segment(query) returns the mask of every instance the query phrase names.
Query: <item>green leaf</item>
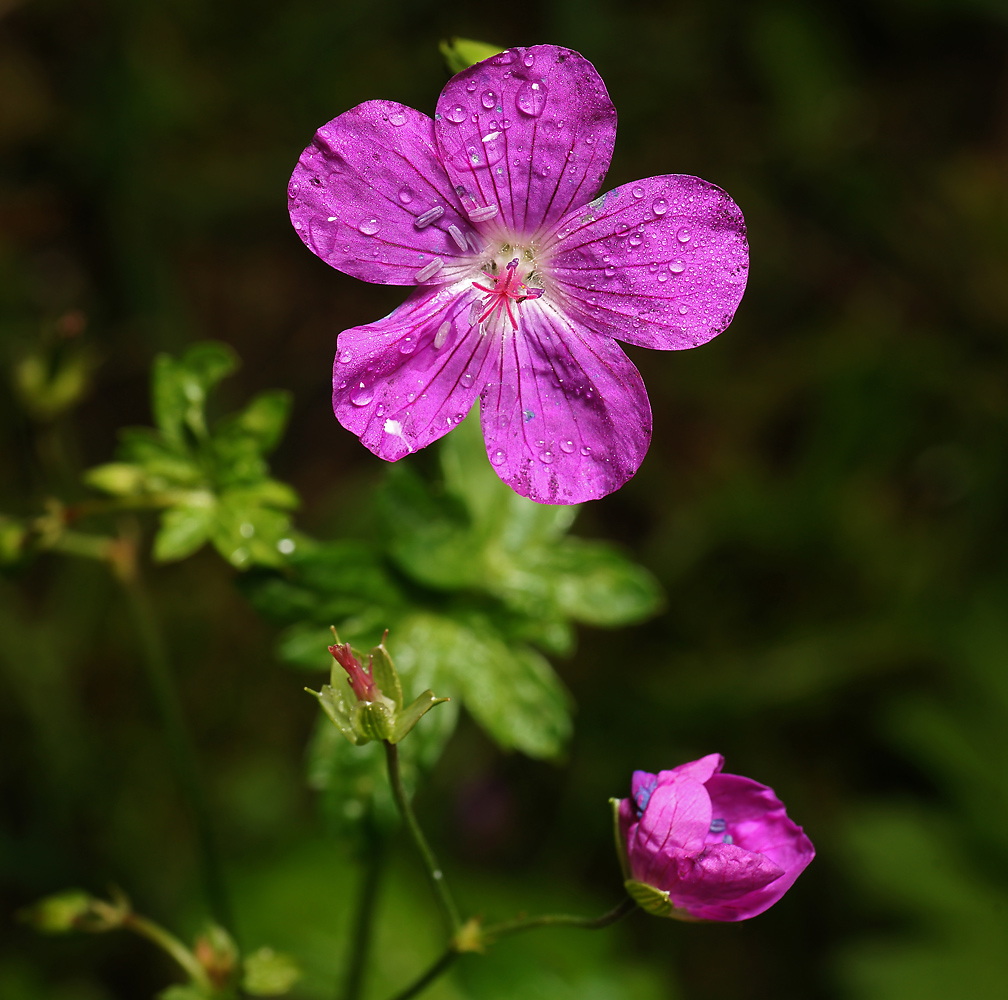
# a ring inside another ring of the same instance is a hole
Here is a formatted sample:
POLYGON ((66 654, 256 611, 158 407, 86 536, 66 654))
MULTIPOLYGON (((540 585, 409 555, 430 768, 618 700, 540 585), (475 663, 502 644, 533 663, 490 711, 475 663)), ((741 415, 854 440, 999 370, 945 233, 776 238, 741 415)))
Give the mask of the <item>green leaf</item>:
POLYGON ((94 898, 82 890, 68 890, 44 898, 18 912, 19 919, 41 933, 52 934, 64 933, 78 929, 78 922, 86 917, 91 911, 94 898))
POLYGON ((295 960, 290 956, 274 952, 271 948, 264 947, 248 955, 244 960, 242 988, 245 992, 255 996, 277 996, 288 992, 302 974, 295 960))
POLYGON ((167 355, 160 355, 155 360, 152 372, 152 406, 156 423, 168 441, 178 444, 184 443, 183 427, 187 427, 198 438, 206 437, 205 406, 208 389, 237 368, 238 360, 232 349, 222 343, 204 342, 193 345, 179 361, 167 355))
POLYGON ((214 995, 192 984, 175 984, 158 993, 157 1000, 208 1000, 214 995))
POLYGON ((431 614, 415 614, 403 620, 396 632, 396 648, 400 669, 422 657, 436 679, 430 686, 443 694, 457 694, 473 717, 502 748, 519 750, 531 757, 550 758, 561 754, 572 731, 569 696, 551 666, 542 656, 527 646, 510 647, 488 621, 480 619, 465 624, 454 619, 431 614))
POLYGON ((273 450, 281 439, 289 417, 292 401, 291 393, 279 390, 273 390, 262 393, 254 398, 245 409, 221 422, 215 429, 215 436, 226 437, 240 437, 253 440, 259 453, 267 453, 273 450))
POLYGON ((161 512, 160 526, 154 541, 153 554, 154 561, 163 562, 180 560, 194 553, 207 541, 214 526, 216 514, 215 502, 202 506, 179 506, 161 512))
POLYGON ((278 566, 284 563, 283 543, 288 540, 292 529, 289 516, 269 508, 247 505, 242 502, 242 497, 229 492, 222 495, 216 510, 216 516, 212 525, 210 537, 218 552, 236 568, 243 569, 254 564, 278 566))
POLYGON ((127 463, 108 463, 87 470, 82 477, 84 482, 91 487, 113 495, 122 496, 132 495, 142 492, 146 484, 146 476, 144 470, 138 465, 127 463))
POLYGON ((454 75, 471 66, 503 51, 503 49, 488 43, 462 38, 454 37, 449 40, 440 41, 439 49, 445 61, 448 70, 454 75))

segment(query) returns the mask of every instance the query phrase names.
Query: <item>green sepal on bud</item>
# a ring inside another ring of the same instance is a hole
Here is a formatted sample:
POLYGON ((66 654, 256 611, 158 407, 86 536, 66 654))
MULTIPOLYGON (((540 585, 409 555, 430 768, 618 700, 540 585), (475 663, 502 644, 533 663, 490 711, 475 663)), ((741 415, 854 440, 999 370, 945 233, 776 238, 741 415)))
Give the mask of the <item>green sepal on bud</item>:
POLYGON ((471 66, 503 51, 500 47, 476 40, 454 37, 449 40, 441 40, 439 48, 448 69, 453 74, 457 74, 471 66))
POLYGON ((629 880, 631 876, 629 861, 624 840, 620 829, 619 816, 620 799, 616 798, 610 798, 609 802, 612 808, 614 828, 614 837, 616 850, 624 880, 629 880))
POLYGON ((686 922, 704 922, 682 909, 676 907, 671 901, 669 892, 633 879, 628 879, 623 883, 628 894, 638 905, 642 909, 655 916, 670 918, 686 922))
POLYGON ((222 991, 229 987, 236 978, 239 964, 239 950, 231 935, 221 926, 212 924, 195 941, 193 952, 197 961, 203 969, 209 981, 215 990, 222 991))
POLYGON ((326 714, 345 738, 355 745, 362 745, 374 739, 396 744, 409 733, 423 715, 435 705, 450 699, 436 697, 429 689, 404 708, 401 682, 385 643, 387 631, 380 644, 372 649, 367 656, 368 668, 363 667, 364 654, 339 641, 336 629, 332 628, 336 643, 329 647, 334 659, 330 682, 317 692, 306 688, 317 699, 326 714))
POLYGON ((301 976, 300 968, 294 959, 288 955, 276 952, 272 948, 263 947, 244 958, 242 988, 245 993, 254 996, 277 996, 287 993, 301 976))

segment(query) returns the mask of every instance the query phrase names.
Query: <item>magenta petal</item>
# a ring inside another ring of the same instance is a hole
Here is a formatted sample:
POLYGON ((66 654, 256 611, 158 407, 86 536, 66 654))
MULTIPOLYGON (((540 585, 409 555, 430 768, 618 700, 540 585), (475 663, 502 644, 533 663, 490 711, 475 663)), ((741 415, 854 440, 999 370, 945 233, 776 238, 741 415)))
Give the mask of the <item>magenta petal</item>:
POLYGON ((671 784, 658 786, 652 794, 640 820, 636 839, 638 848, 649 855, 666 855, 673 849, 688 851, 701 849, 710 826, 712 814, 710 798, 702 784, 685 779, 671 784))
POLYGON ((507 331, 497 341, 497 352, 482 395, 481 418, 488 456, 499 476, 515 491, 540 503, 571 504, 598 498, 616 490, 634 474, 645 456, 651 435, 651 410, 641 377, 634 366, 614 341, 579 328, 543 297, 523 303, 518 334, 507 331))
POLYGON ((471 249, 465 238, 473 229, 467 217, 459 213, 458 201, 439 158, 432 120, 418 111, 394 102, 375 100, 363 103, 321 127, 300 158, 288 185, 289 209, 294 227, 309 249, 336 269, 370 282, 390 284, 441 283, 454 279, 460 258, 471 258, 471 249))
POLYGON ((671 769, 658 772, 658 783, 663 784, 679 778, 688 778, 703 784, 723 769, 724 759, 720 753, 714 753, 671 769))
POLYGON ((471 325, 470 311, 477 298, 470 285, 462 284, 415 292, 405 303, 381 321, 341 332, 333 374, 333 410, 342 425, 360 437, 363 444, 377 456, 392 462, 435 441, 457 425, 470 410, 484 384, 491 341, 471 325))
POLYGON ((721 844, 706 849, 695 858, 679 857, 675 869, 675 877, 659 887, 669 890, 673 902, 696 917, 718 920, 736 920, 755 915, 771 903, 759 908, 764 894, 774 887, 774 901, 781 896, 784 890, 776 891, 776 884, 784 875, 783 869, 765 856, 742 849, 735 845, 721 844))
POLYGON ((788 887, 814 856, 814 848, 804 831, 787 816, 784 804, 778 799, 772 789, 746 777, 729 774, 717 774, 706 785, 711 797, 714 815, 724 819, 736 845, 764 854, 787 871, 790 877, 784 888, 788 887))
POLYGON ((609 333, 620 340, 644 347, 673 350, 704 344, 729 326, 745 288, 748 272, 748 249, 745 224, 740 209, 722 188, 688 175, 662 175, 630 183, 606 193, 582 211, 571 213, 544 242, 544 252, 551 260, 547 270, 575 310, 604 322, 609 333))
POLYGON ((438 144, 453 184, 463 189, 462 203, 465 210, 500 209, 486 224, 504 229, 513 236, 529 236, 562 218, 569 210, 587 203, 598 189, 608 169, 615 140, 616 114, 603 82, 590 62, 578 53, 552 44, 509 50, 459 73, 448 82, 438 100, 435 127, 438 144))

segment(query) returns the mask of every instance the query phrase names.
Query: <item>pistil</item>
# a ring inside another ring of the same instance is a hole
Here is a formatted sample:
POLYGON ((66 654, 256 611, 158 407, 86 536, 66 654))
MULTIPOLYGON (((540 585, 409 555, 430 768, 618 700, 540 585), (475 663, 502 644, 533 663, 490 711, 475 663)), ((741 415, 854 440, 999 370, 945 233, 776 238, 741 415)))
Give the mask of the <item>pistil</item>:
POLYGON ((516 305, 527 300, 537 298, 543 294, 543 288, 527 285, 517 277, 518 258, 514 258, 506 266, 504 272, 496 276, 487 275, 493 282, 493 286, 488 286, 474 281, 474 287, 486 293, 483 302, 484 310, 477 321, 481 324, 493 315, 500 319, 505 312, 514 330, 518 330, 518 322, 515 314, 517 310, 512 311, 512 303, 516 305))

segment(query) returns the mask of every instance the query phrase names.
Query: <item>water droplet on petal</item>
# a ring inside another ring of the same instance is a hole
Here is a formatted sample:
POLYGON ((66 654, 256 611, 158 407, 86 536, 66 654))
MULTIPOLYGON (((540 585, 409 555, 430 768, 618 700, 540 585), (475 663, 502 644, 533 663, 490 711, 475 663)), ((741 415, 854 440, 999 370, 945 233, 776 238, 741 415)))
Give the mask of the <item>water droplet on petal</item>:
POLYGON ((471 387, 474 381, 474 376, 470 373, 464 373, 460 380, 461 385, 465 388, 471 387))
POLYGON ((630 245, 635 247, 640 245, 643 241, 643 236, 639 233, 635 232, 630 236, 628 241, 630 245))
POLYGON ((345 349, 339 352, 338 360, 344 364, 350 362, 353 356, 352 352, 348 349, 345 349))
POLYGON ((466 117, 466 110, 460 105, 456 105, 446 112, 445 117, 450 121, 457 124, 463 122, 466 117))
POLYGON ((413 199, 414 195, 412 190, 409 186, 405 185, 399 189, 398 196, 399 201, 403 204, 409 204, 413 199))
POLYGON ((611 265, 607 265, 604 270, 605 276, 609 278, 613 277, 616 273, 616 268, 611 265))
POLYGON ((370 236, 376 234, 380 228, 380 223, 378 219, 373 217, 364 220, 359 223, 357 228, 362 234, 370 236))
POLYGON ((575 449, 575 445, 573 441, 569 439, 561 441, 560 447, 563 452, 567 454, 572 454, 575 449))
POLYGON ((680 315, 686 315, 688 312, 688 305, 682 304, 678 307, 678 311, 680 315))
POLYGON ((496 94, 491 90, 486 90, 481 96, 481 102, 484 108, 489 110, 494 108, 496 105, 496 94))
POLYGON ((643 187, 639 186, 635 186, 632 190, 632 194, 635 199, 639 199, 643 197, 645 193, 643 187))
POLYGON ((468 93, 473 93, 476 89, 476 81, 470 80, 466 85, 466 89, 468 93))
POLYGON ((663 216, 667 211, 668 206, 665 199, 660 198, 652 203, 652 210, 656 216, 663 216))
POLYGON ((416 347, 416 343, 411 335, 407 335, 398 343, 398 349, 401 354, 406 355, 412 354, 416 347))
POLYGON ((495 466, 501 465, 504 461, 506 457, 505 453, 503 449, 498 448, 491 453, 490 458, 491 463, 495 466))
POLYGON ((679 259, 669 262, 669 270, 674 274, 679 274, 683 273, 685 269, 685 265, 683 261, 679 259))
POLYGON ((676 236, 679 242, 686 244, 690 239, 690 233, 687 227, 681 227, 677 232, 676 236))
POLYGON ((400 110, 395 110, 389 114, 389 122, 394 126, 399 127, 405 124, 406 120, 406 114, 400 110))
POLYGON ((350 395, 350 400, 352 404, 362 407, 368 405, 372 400, 374 395, 373 388, 367 385, 363 382, 360 382, 350 395))
POLYGON ((299 184, 293 180, 289 183, 288 190, 288 196, 292 199, 296 197, 299 192, 299 184))
POLYGON ((515 101, 517 109, 522 113, 530 117, 540 117, 546 104, 547 94, 545 83, 538 81, 523 81, 516 94, 515 101))
POLYGON ((552 451, 548 448, 539 453, 538 458, 544 464, 551 464, 555 457, 552 451))
POLYGON ((658 274, 657 279, 659 283, 665 283, 668 279, 669 276, 667 272, 663 271, 658 274))
POLYGON ((587 457, 591 455, 592 451, 591 447, 587 445, 583 445, 580 450, 581 455, 587 457))
POLYGON ((524 56, 523 62, 526 67, 532 67, 534 63, 535 59, 534 54, 529 53, 524 56))

